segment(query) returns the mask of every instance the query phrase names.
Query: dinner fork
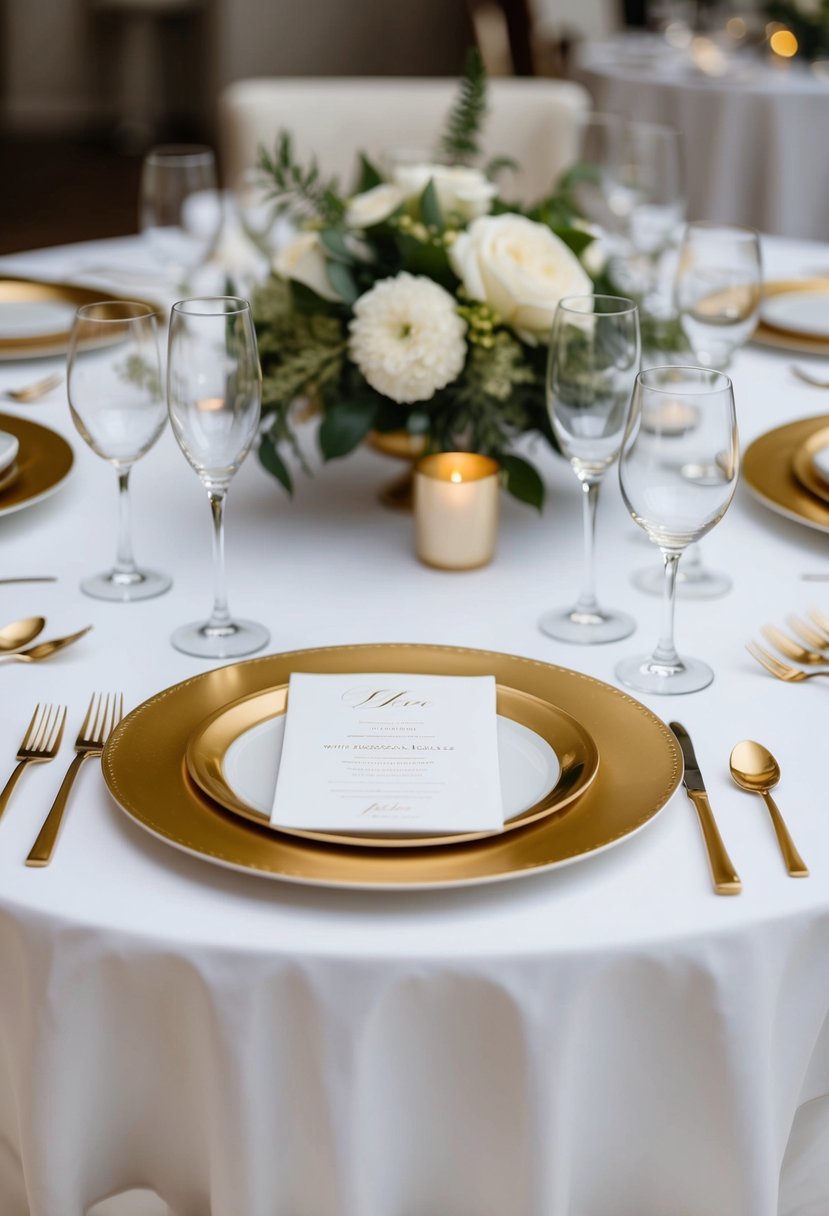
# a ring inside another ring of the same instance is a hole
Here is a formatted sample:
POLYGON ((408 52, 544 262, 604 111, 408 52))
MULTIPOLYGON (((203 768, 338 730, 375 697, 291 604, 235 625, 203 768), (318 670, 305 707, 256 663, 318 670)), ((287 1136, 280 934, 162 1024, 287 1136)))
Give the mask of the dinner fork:
POLYGON ((25 767, 30 764, 50 761, 56 757, 62 740, 66 717, 66 707, 48 704, 42 707, 38 703, 16 756, 17 764, 0 795, 0 816, 2 816, 14 788, 25 767))
POLYGON ((767 625, 760 629, 765 638, 788 658, 797 663, 805 665, 828 665, 829 659, 826 655, 805 647, 791 639, 781 631, 773 626, 767 625))
POLYGON ((820 651, 829 649, 829 636, 813 627, 807 622, 801 620, 794 615, 788 615, 786 621, 793 633, 808 646, 820 651))
POLYGON ((816 609, 812 609, 809 613, 810 618, 817 626, 821 631, 829 635, 829 616, 816 609))
POLYGON ((120 720, 123 713, 123 696, 118 694, 96 694, 91 698, 86 716, 81 727, 74 745, 76 754, 65 776, 59 791, 26 861, 28 866, 45 866, 49 864, 55 846, 71 788, 83 763, 87 758, 101 755, 111 731, 120 720))
POLYGON ((805 672, 788 664, 784 663, 755 643, 748 643, 746 648, 753 658, 771 674, 784 682, 800 682, 813 678, 824 676, 829 676, 829 668, 817 671, 805 672))
POLYGON ((38 400, 60 384, 63 379, 63 373, 54 373, 42 379, 16 389, 8 389, 0 390, 0 396, 10 399, 21 404, 25 404, 38 400))

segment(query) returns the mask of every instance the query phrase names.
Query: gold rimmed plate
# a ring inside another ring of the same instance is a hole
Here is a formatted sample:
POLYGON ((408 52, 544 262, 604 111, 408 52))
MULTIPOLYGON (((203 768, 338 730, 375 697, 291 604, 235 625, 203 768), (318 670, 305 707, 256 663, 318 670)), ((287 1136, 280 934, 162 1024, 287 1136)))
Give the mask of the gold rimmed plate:
MULTIPOLYGON (((65 283, 54 283, 15 277, 1 277, 0 282, 0 360, 24 359, 62 355, 66 351, 75 314, 79 307, 106 299, 121 299, 126 298, 97 289, 65 283)), ((157 306, 150 304, 154 311, 158 312, 157 306)))
POLYGON ((651 711, 620 690, 578 672, 523 657, 445 646, 387 644, 331 647, 277 654, 233 664, 195 677, 159 693, 134 710, 113 732, 102 759, 106 783, 117 804, 143 828, 184 852, 238 871, 305 884, 364 890, 409 890, 459 886, 504 880, 565 865, 618 844, 650 823, 675 792, 682 773, 681 753, 671 732, 651 711), (583 725, 594 741, 601 761, 594 781, 564 814, 546 816, 521 829, 468 843, 398 850, 320 843, 270 830, 223 809, 200 790, 188 775, 185 754, 188 741, 199 722, 239 699, 279 687, 296 671, 324 673, 405 671, 444 675, 493 675, 498 684, 555 705, 583 725))
POLYGON ((16 511, 40 501, 57 490, 70 474, 74 459, 72 449, 64 438, 49 428, 16 416, 0 414, 0 430, 16 436, 20 444, 14 466, 9 472, 15 474, 0 485, 0 516, 16 511))
POLYGON ((829 296, 829 278, 817 277, 811 279, 771 281, 763 284, 764 301, 761 310, 761 319, 751 339, 758 344, 802 354, 829 355, 829 337, 818 324, 811 331, 808 322, 808 305, 803 302, 810 294, 819 299, 829 296), (791 303, 793 310, 787 315, 785 302, 791 303), (800 307, 794 309, 795 301, 800 307))
POLYGON ((752 493, 771 510, 797 522, 824 532, 829 532, 829 505, 804 487, 794 472, 794 459, 805 443, 829 426, 829 416, 822 415, 786 424, 762 435, 746 449, 742 463, 742 478, 752 493))
POLYGON ((600 763, 596 746, 588 732, 572 717, 550 702, 517 689, 497 686, 498 740, 505 822, 501 832, 417 835, 389 835, 325 832, 276 827, 270 821, 289 688, 286 684, 242 699, 217 711, 198 726, 188 741, 185 753, 188 773, 202 791, 226 809, 271 830, 316 841, 360 847, 385 848, 429 847, 468 842, 522 828, 545 816, 563 811, 582 795, 595 778, 600 763))
POLYGON ((829 427, 824 427, 812 434, 795 452, 792 461, 792 469, 797 480, 812 494, 825 503, 829 505, 829 483, 816 466, 814 461, 817 454, 829 448, 829 427))

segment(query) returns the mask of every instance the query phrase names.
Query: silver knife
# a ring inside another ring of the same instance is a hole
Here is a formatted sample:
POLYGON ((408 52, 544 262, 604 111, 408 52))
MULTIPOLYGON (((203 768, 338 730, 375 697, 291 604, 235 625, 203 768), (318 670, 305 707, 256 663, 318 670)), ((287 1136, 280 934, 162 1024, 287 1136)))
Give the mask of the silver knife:
POLYGON ((741 892, 741 881, 724 845, 715 821, 691 740, 686 729, 679 722, 670 722, 670 726, 682 750, 685 769, 682 781, 687 794, 696 809, 706 848, 714 889, 719 895, 734 895, 741 892))

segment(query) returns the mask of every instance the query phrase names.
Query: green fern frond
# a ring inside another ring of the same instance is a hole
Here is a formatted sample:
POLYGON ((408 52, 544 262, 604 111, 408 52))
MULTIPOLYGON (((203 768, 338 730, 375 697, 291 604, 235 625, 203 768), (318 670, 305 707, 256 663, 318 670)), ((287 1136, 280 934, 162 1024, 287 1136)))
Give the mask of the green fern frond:
POLYGON ((316 160, 312 159, 307 166, 301 165, 295 158, 292 139, 288 132, 282 131, 278 137, 274 155, 270 155, 263 146, 259 150, 259 169, 270 180, 273 197, 276 201, 278 211, 317 217, 326 226, 335 225, 341 220, 345 212, 345 203, 340 194, 337 179, 333 177, 328 179, 323 178, 316 160))
POLYGON ((478 48, 471 48, 467 55, 464 72, 460 85, 460 91, 448 116, 440 150, 457 163, 465 163, 481 155, 479 139, 487 111, 487 74, 478 48))

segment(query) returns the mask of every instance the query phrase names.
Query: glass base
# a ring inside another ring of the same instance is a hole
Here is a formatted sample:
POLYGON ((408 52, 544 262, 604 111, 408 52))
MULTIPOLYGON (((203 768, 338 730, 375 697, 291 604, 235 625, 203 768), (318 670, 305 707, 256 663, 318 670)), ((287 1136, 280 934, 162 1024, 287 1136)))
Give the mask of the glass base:
POLYGON ((170 638, 173 647, 186 654, 207 658, 230 658, 242 656, 262 649, 270 640, 270 633, 263 625, 247 620, 237 620, 221 627, 211 627, 209 622, 187 624, 176 629, 170 638))
POLYGON ((585 611, 574 608, 552 610, 543 615, 539 622, 539 627, 542 632, 558 640, 579 644, 601 644, 623 639, 633 633, 636 627, 635 619, 624 613, 604 610, 599 608, 593 611, 585 611))
POLYGON ((615 668, 616 678, 626 686, 641 693, 663 695, 691 693, 702 689, 711 684, 714 678, 714 672, 708 665, 698 659, 680 658, 677 664, 660 663, 650 655, 642 655, 621 661, 615 668))
MULTIPOLYGON (((676 597, 685 600, 707 600, 721 598, 729 593, 733 586, 732 580, 724 573, 690 563, 684 568, 680 565, 677 570, 676 583, 676 597)), ((631 581, 636 588, 648 594, 662 597, 665 593, 665 578, 664 569, 658 566, 642 568, 631 576, 631 581)))
POLYGON ((89 596, 98 599, 117 602, 132 602, 156 597, 168 591, 172 585, 172 577, 159 572, 147 570, 137 570, 129 574, 120 573, 114 570, 83 579, 80 584, 81 590, 89 596))

